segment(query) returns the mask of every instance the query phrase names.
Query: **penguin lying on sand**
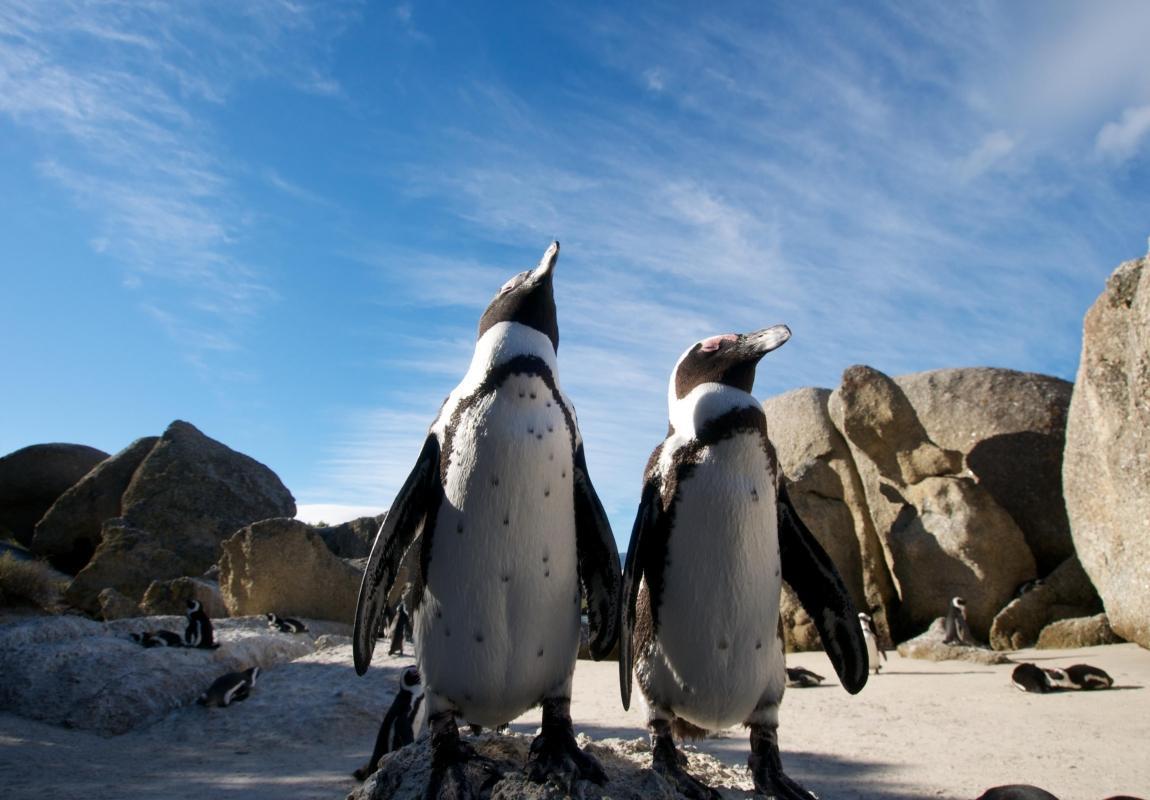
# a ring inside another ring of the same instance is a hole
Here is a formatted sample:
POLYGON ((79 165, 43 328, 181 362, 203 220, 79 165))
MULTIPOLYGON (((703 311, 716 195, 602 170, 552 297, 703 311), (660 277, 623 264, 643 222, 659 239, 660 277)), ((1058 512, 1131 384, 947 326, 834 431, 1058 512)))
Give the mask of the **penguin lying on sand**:
POLYGON ((182 647, 186 646, 183 637, 173 631, 160 630, 129 634, 129 638, 133 641, 147 648, 158 647, 182 647))
POLYGON ((404 670, 401 676, 397 693, 381 724, 369 762, 354 772, 354 777, 362 781, 377 770, 380 758, 387 753, 392 752, 414 741, 414 723, 423 699, 423 688, 418 670, 413 667, 404 670))
POLYGON ((1037 787, 1029 785, 1004 785, 987 790, 976 800, 1060 800, 1056 796, 1037 787))
POLYGON ((482 315, 471 367, 440 409, 411 473, 397 495, 376 537, 361 586, 354 628, 354 661, 360 675, 368 669, 380 620, 405 552, 417 540, 418 550, 410 610, 414 618, 417 666, 424 682, 432 747, 432 770, 426 797, 472 797, 464 766, 468 761, 489 769, 459 737, 456 715, 486 728, 500 725, 542 704, 542 730, 531 746, 526 772, 532 783, 553 780, 569 791, 578 778, 603 783, 607 777, 595 759, 577 747, 570 715, 571 686, 580 637, 580 600, 587 597, 593 658, 604 658, 618 639, 619 557, 608 520, 591 482, 574 409, 559 384, 556 354, 559 339, 552 280, 560 247, 555 241, 536 267, 508 279, 482 315))
POLYGON ((1112 687, 1114 681, 1109 674, 1099 668, 1084 664, 1077 664, 1066 668, 1065 672, 1072 683, 1079 689, 1086 690, 1108 689, 1112 687))
POLYGON ((295 634, 308 632, 308 629, 304 623, 298 619, 287 617, 281 617, 274 613, 268 613, 266 616, 269 628, 282 632, 291 633, 295 634))
POLYGON ((872 617, 861 611, 858 615, 860 625, 866 644, 869 665, 875 675, 881 671, 880 654, 882 661, 886 661, 887 657, 884 650, 879 646, 877 633, 875 629, 872 617))
POLYGON ((1018 665, 1012 672, 1012 684, 1020 690, 1031 693, 1048 693, 1067 690, 1093 690, 1110 688, 1114 681, 1105 671, 1089 665, 1081 664, 1064 669, 1058 668, 1042 668, 1027 661, 1018 665))
POLYGON ((697 736, 741 722, 750 728, 750 765, 756 791, 784 800, 809 800, 814 796, 783 772, 777 739, 778 711, 787 681, 779 625, 781 581, 787 581, 814 622, 844 688, 852 694, 861 690, 868 678, 866 647, 854 605, 833 563, 799 517, 789 499, 761 406, 751 393, 757 362, 789 339, 790 330, 781 325, 747 334, 717 336, 695 343, 678 360, 669 383, 670 433, 650 458, 625 565, 623 626, 620 644, 620 684, 624 708, 629 708, 633 673, 646 700, 654 768, 688 798, 715 798, 718 793, 684 771, 672 734, 697 736))
POLYGON ((205 693, 197 700, 198 704, 210 707, 226 707, 232 703, 247 699, 255 685, 257 677, 260 672, 260 667, 253 667, 241 672, 228 673, 216 679, 205 693))
POLYGON ((800 667, 786 667, 787 686, 799 688, 808 688, 820 685, 826 678, 810 670, 800 667))
POLYGON ((201 602, 193 599, 187 601, 187 609, 186 613, 188 621, 185 633, 184 642, 186 646, 207 649, 217 649, 220 645, 215 643, 212 622, 204 610, 201 602))

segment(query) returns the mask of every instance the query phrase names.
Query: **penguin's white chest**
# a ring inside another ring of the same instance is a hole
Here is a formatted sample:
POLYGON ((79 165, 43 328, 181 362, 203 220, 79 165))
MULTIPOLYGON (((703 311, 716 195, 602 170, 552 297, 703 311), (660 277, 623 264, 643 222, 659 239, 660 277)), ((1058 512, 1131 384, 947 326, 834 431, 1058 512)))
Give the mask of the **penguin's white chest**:
POLYGON ((654 694, 684 719, 711 730, 744 721, 756 706, 774 673, 782 671, 782 655, 777 636, 781 584, 775 487, 768 459, 757 436, 739 434, 704 450, 702 459, 680 483, 669 538, 652 675, 654 694))
POLYGON ((579 640, 579 602, 572 470, 573 456, 571 432, 563 409, 539 376, 512 375, 493 392, 461 407, 451 442, 451 459, 445 479, 445 498, 436 518, 423 600, 416 616, 418 658, 427 691, 447 698, 472 723, 492 726, 507 722, 571 678, 579 640))

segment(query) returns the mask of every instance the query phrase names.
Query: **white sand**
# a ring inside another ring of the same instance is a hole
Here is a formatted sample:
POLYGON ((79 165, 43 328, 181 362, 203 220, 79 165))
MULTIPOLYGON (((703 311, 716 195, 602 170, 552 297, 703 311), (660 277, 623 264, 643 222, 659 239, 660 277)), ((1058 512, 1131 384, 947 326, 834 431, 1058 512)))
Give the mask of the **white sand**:
MULTIPOLYGON (((971 800, 991 785, 1033 782, 1065 800, 1099 800, 1118 793, 1150 798, 1150 653, 1132 644, 1072 651, 1024 651, 1013 656, 1052 667, 1087 662, 1107 670, 1116 680, 1115 690, 1038 696, 1023 694, 1009 684, 1012 667, 906 660, 892 653, 885 669, 857 696, 849 696, 836 685, 789 690, 783 705, 780 739, 787 771, 825 799, 951 798, 971 800)), ((341 798, 356 785, 349 774, 367 758, 396 674, 412 660, 382 657, 366 678, 357 678, 350 666, 350 648, 345 645, 268 671, 250 700, 227 709, 183 708, 153 726, 111 738, 55 727, 0 712, 0 796, 8 800, 164 798, 170 800, 341 798)), ((616 663, 579 662, 572 710, 577 729, 597 739, 645 737, 641 709, 623 712, 618 699, 616 663)), ((699 743, 699 750, 740 768, 748 755, 745 731, 734 729, 699 743)), ((789 662, 834 678, 829 663, 821 652, 790 655, 789 662)), ((540 721, 537 710, 518 719, 512 728, 531 734, 540 721)))

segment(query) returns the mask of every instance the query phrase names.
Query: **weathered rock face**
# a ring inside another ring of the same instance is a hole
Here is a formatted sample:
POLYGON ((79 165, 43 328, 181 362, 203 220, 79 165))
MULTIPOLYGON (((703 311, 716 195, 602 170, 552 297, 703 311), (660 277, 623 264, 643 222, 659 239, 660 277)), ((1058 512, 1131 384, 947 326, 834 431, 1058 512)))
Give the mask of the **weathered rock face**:
POLYGON ((51 443, 32 445, 13 452, 0 459, 0 527, 5 528, 24 546, 31 542, 35 525, 58 497, 65 492, 108 455, 102 450, 78 444, 51 443))
POLYGON ((221 674, 257 665, 266 668, 313 652, 314 646, 310 636, 287 636, 269 631, 263 618, 219 621, 214 628, 220 649, 144 648, 128 639, 128 633, 162 629, 183 633, 184 617, 148 617, 101 623, 73 616, 17 622, 0 628, 0 698, 0 709, 46 722, 115 735, 157 721, 177 707, 190 705, 221 674))
POLYGON ((200 602, 206 614, 211 618, 227 617, 227 613, 218 582, 204 578, 181 577, 176 579, 161 581, 153 581, 145 591, 141 605, 144 614, 151 615, 184 614, 189 600, 196 600, 200 602))
POLYGON ((368 557, 376 536, 386 516, 386 512, 376 516, 362 517, 336 526, 320 527, 315 529, 333 553, 340 558, 351 559, 368 557))
POLYGON ((970 625, 975 636, 986 639, 993 615, 1008 602, 1018 585, 1037 576, 1034 559, 1018 526, 987 490, 965 473, 962 452, 940 446, 931 439, 906 394, 895 381, 870 367, 854 366, 844 372, 842 384, 827 401, 830 414, 848 442, 864 491, 866 507, 892 576, 899 602, 894 624, 898 635, 921 630, 947 609, 952 596, 966 597, 970 625))
MULTIPOLYGON (((895 596, 879 543, 865 508, 862 490, 847 443, 831 421, 827 407, 830 390, 805 388, 766 400, 763 405, 770 437, 775 446, 788 487, 788 493, 799 515, 834 561, 859 609, 887 609, 894 603, 895 596)), ((782 607, 785 639, 790 650, 821 649, 822 645, 812 622, 791 591, 784 591, 782 607)), ((876 614, 876 624, 882 636, 889 638, 885 614, 876 614)))
POLYGON ((139 465, 158 441, 158 437, 145 437, 137 440, 120 452, 102 461, 56 500, 37 524, 31 546, 34 552, 49 559, 56 567, 74 575, 88 563, 101 539, 101 529, 105 520, 121 516, 121 498, 139 465))
POLYGON ((1121 643, 1124 640, 1113 631, 1105 614, 1098 614, 1094 616, 1059 620, 1045 627, 1040 634, 1036 647, 1040 649, 1071 649, 1121 643))
MULTIPOLYGON (((101 589, 111 587, 137 602, 152 581, 203 574, 219 557, 220 542, 245 525, 261 519, 295 514, 294 499, 270 468, 211 439, 186 422, 174 421, 139 463, 120 498, 121 518, 116 522, 103 521, 101 543, 69 589, 66 598, 75 605, 94 614, 98 605, 96 597, 101 589), (107 539, 109 530, 121 531, 111 543, 107 539)), ((125 455, 123 468, 132 461, 125 455)))
POLYGON ((77 608, 94 615, 101 614, 100 592, 111 587, 122 595, 134 600, 141 597, 153 580, 177 577, 183 574, 183 559, 176 553, 161 546, 149 532, 131 526, 122 517, 105 521, 101 535, 101 542, 89 564, 77 574, 65 592, 64 599, 77 608))
POLYGON ((232 616, 273 612, 283 615, 351 622, 354 616, 362 570, 332 554, 322 538, 308 524, 292 519, 283 518, 265 520, 246 527, 224 542, 220 562, 220 585, 225 605, 232 616))
POLYGON ((1122 637, 1150 649, 1150 518, 1150 257, 1124 263, 1108 279, 1106 289, 1085 316, 1082 354, 1068 417, 1063 472, 1065 498, 1074 544, 1082 564, 1102 598, 1111 627, 1122 637))
POLYGON ((1061 491, 1061 474, 1067 412, 1073 384, 1054 377, 997 368, 943 369, 894 378, 913 408, 930 439, 943 448, 963 453, 966 467, 996 502, 1010 515, 1023 534, 1037 564, 1039 575, 1047 575, 1074 552, 1061 491))
POLYGON ((1037 642, 1040 634, 1047 626, 1056 621, 1070 618, 1091 616, 1101 611, 1102 604, 1076 556, 1072 556, 1049 575, 1039 585, 1012 601, 995 616, 990 631, 990 645, 997 650, 1014 650, 1032 646, 1037 642))

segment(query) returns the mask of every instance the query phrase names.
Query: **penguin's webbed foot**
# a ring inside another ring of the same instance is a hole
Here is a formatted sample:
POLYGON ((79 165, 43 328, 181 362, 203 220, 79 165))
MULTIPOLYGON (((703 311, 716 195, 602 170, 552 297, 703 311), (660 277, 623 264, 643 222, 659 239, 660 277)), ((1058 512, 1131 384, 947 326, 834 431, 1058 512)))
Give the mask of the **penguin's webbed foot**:
POLYGON ((526 773, 529 781, 540 784, 550 781, 558 784, 570 794, 577 780, 587 780, 599 785, 607 783, 607 775, 596 759, 579 748, 574 735, 569 709, 569 698, 544 699, 542 731, 532 743, 526 767, 526 773))
POLYGON ((690 800, 719 800, 720 796, 719 792, 686 772, 687 756, 675 747, 668 722, 658 719, 650 724, 652 735, 652 769, 674 786, 677 792, 690 800))
POLYGON ((751 725, 751 754, 748 759, 748 766, 752 773, 756 792, 774 800, 818 800, 818 796, 809 791, 796 781, 786 775, 782 768, 775 729, 758 725, 751 725))
POLYGON ((503 774, 495 761, 478 754, 471 745, 460 740, 453 713, 448 712, 433 716, 431 723, 432 749, 432 766, 431 775, 425 793, 425 800, 472 800, 482 795, 484 789, 497 781, 503 774))

